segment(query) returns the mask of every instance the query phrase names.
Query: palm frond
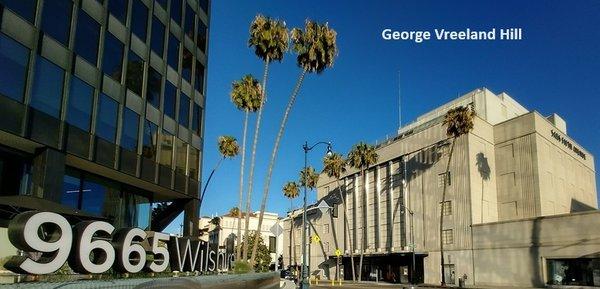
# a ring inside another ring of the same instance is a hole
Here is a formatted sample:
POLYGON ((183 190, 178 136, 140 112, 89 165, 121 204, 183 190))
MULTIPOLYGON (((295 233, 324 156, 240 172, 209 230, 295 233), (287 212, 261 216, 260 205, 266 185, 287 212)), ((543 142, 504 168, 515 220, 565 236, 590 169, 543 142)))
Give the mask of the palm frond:
POLYGON ((285 22, 274 18, 264 16, 259 14, 254 19, 250 26, 250 36, 248 42, 249 47, 254 47, 256 55, 264 61, 268 60, 271 61, 275 60, 280 61, 282 60, 289 47, 289 34, 285 22))
POLYGON ((295 182, 290 182, 287 182, 282 189, 283 192, 286 197, 290 199, 294 199, 294 198, 298 197, 299 193, 299 188, 297 183, 295 182))
POLYGON ((234 137, 230 136, 220 136, 218 139, 218 148, 221 155, 226 158, 232 158, 236 156, 239 152, 239 144, 238 146, 237 141, 234 137))
POLYGON ((458 137, 469 132, 473 129, 474 125, 474 118, 475 114, 473 110, 468 107, 462 106, 450 109, 446 114, 444 118, 443 125, 446 126, 446 133, 448 137, 458 137))
POLYGON ((301 171, 300 174, 300 184, 301 186, 305 186, 310 189, 315 189, 317 185, 317 183, 319 179, 319 174, 316 172, 314 168, 309 166, 301 171))
POLYGON ((232 82, 232 89, 230 95, 231 100, 237 108, 243 111, 256 112, 262 105, 262 99, 263 95, 262 91, 262 87, 257 79, 256 79, 250 74, 243 76, 240 80, 232 82))
POLYGON ((337 32, 329 27, 327 23, 319 23, 307 19, 304 30, 294 28, 291 33, 291 37, 294 51, 297 55, 297 64, 303 69, 312 73, 321 73, 327 68, 333 66, 334 61, 338 54, 337 39, 337 32))

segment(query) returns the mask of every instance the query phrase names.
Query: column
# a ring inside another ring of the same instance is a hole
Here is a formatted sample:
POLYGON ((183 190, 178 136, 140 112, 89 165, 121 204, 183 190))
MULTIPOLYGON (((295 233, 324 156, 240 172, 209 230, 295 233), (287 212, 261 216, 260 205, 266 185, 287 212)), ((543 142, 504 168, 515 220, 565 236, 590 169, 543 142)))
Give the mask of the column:
POLYGON ((62 198, 62 193, 63 179, 65 171, 65 156, 63 152, 47 147, 36 150, 36 155, 34 156, 32 170, 32 190, 31 192, 34 196, 55 202, 60 203, 62 198))
POLYGON ((198 236, 199 232, 198 227, 199 211, 198 213, 199 207, 199 199, 191 199, 185 203, 184 208, 184 225, 183 236, 198 236))

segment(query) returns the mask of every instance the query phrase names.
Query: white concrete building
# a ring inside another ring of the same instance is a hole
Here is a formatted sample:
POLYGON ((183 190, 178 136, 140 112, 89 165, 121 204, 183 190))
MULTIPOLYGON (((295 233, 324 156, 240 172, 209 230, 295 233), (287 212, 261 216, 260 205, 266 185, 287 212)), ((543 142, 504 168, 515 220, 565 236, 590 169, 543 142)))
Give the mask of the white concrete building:
MULTIPOLYGON (((217 244, 222 247, 232 252, 237 236, 238 226, 237 228, 238 221, 237 217, 228 215, 213 217, 200 217, 199 224, 200 231, 209 232, 200 236, 201 238, 213 244, 217 244), (215 218, 219 219, 218 226, 210 222, 215 218)), ((260 233, 264 243, 269 249, 271 253, 271 258, 272 264, 275 264, 279 256, 283 255, 283 229, 281 225, 279 216, 275 213, 265 212, 263 222, 260 233)), ((257 230, 260 212, 256 211, 249 218, 249 229, 252 233, 257 230)), ((245 216, 243 216, 241 222, 241 236, 245 235, 245 216)))
MULTIPOLYGON (((357 170, 349 168, 339 181, 321 174, 316 197, 336 207, 335 214, 321 214, 317 209, 308 213, 311 221, 311 235, 318 234, 322 242, 310 244, 310 272, 330 279, 340 274, 351 280, 350 252, 355 255, 355 270, 362 270, 363 279, 377 279, 404 283, 409 281, 413 271, 415 281, 439 285, 441 279, 440 238, 444 244, 446 283, 458 285, 458 278, 466 276, 466 285, 503 285, 542 286, 546 284, 600 286, 600 233, 590 227, 599 222, 594 157, 567 135, 566 122, 556 114, 545 117, 536 111, 529 111, 505 93, 495 94, 485 88, 475 90, 419 117, 414 122, 399 129, 398 135, 375 145, 379 161, 366 171, 366 185, 357 170), (451 140, 446 135, 442 120, 448 110, 458 106, 470 106, 476 113, 473 131, 457 139, 448 176, 445 172, 451 140), (341 249, 341 271, 337 272, 335 249, 341 249), (361 251, 364 255, 363 268, 358 268, 358 257, 361 251), (444 213, 442 237, 439 230, 441 209, 444 213), (447 185, 446 201, 442 204, 442 192, 445 181, 447 185), (489 262, 490 256, 503 263, 493 267, 489 262), (506 274, 506 268, 519 268, 511 274, 506 274), (578 269, 565 270, 565 266, 578 269), (415 263, 413 267, 413 247, 415 263)), ((300 262, 301 219, 284 219, 284 259, 286 263, 300 262)))

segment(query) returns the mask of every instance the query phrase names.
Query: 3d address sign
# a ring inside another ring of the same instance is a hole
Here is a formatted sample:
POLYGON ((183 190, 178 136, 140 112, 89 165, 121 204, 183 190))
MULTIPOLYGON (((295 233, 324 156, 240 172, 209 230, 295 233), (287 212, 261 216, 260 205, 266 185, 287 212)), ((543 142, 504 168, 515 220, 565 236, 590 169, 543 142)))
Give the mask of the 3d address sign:
POLYGON ((234 258, 233 252, 227 252, 223 249, 211 249, 208 243, 187 238, 169 236, 168 234, 143 230, 138 228, 125 228, 115 230, 114 226, 104 221, 87 221, 81 222, 72 227, 63 216, 50 212, 29 211, 18 215, 11 220, 8 229, 9 240, 17 248, 26 252, 36 253, 41 256, 35 260, 28 256, 14 256, 5 264, 6 268, 16 273, 47 274, 55 272, 67 262, 75 272, 83 274, 99 274, 111 269, 123 273, 136 273, 141 271, 156 272, 164 272, 170 264, 172 271, 189 272, 203 272, 230 268, 234 258))

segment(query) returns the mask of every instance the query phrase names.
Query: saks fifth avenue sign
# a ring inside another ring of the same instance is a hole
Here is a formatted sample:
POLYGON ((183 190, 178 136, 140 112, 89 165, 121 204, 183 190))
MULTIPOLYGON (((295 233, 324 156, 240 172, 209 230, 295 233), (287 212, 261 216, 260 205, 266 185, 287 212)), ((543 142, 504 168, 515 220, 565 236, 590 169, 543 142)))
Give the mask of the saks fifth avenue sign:
POLYGON ((576 146, 572 144, 569 140, 564 137, 563 137, 557 132, 553 130, 551 130, 551 134, 554 139, 561 143, 566 147, 585 160, 587 155, 576 146))
POLYGON ((163 272, 170 266, 171 270, 182 272, 204 272, 231 268, 234 257, 233 252, 227 252, 223 249, 211 248, 207 242, 180 237, 170 236, 168 234, 143 230, 138 228, 124 228, 116 230, 111 224, 103 221, 87 221, 81 222, 72 227, 64 216, 50 212, 31 211, 18 214, 10 223, 8 229, 9 240, 17 248, 41 257, 33 259, 29 256, 14 256, 5 264, 6 268, 16 273, 39 274, 49 274, 59 270, 66 262, 76 273, 87 274, 100 274, 112 269, 121 273, 136 273, 143 270, 147 272, 163 272))

